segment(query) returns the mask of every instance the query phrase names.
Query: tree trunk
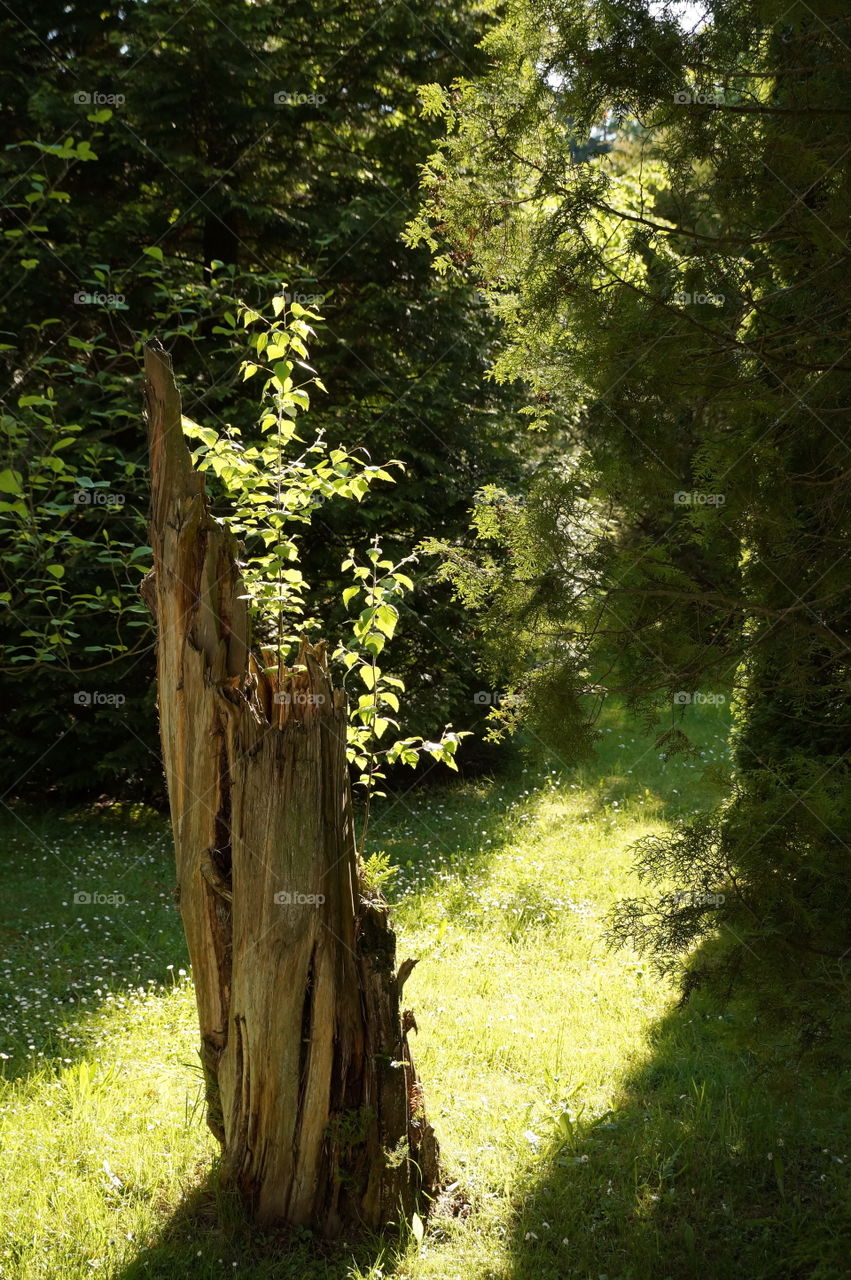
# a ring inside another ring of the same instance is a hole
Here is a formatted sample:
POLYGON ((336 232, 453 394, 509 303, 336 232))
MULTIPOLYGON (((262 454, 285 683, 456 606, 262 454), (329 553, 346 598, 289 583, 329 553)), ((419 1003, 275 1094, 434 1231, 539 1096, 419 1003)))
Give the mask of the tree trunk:
POLYGON ((258 1222, 308 1224, 330 1237, 360 1224, 374 1229, 413 1212, 437 1185, 437 1143, 423 1111, 421 1088, 405 1036, 413 1016, 399 1013, 401 988, 408 962, 397 976, 395 938, 383 899, 365 889, 356 852, 345 749, 347 717, 344 692, 331 685, 323 644, 303 644, 298 663, 280 682, 264 674, 249 647, 249 624, 233 537, 209 512, 202 476, 194 470, 181 430, 181 406, 168 355, 156 342, 146 348, 146 387, 152 485, 151 541, 155 568, 142 589, 158 624, 158 690, 161 737, 176 851, 179 900, 196 986, 209 1125, 222 1144, 224 1177, 239 1188, 258 1222))

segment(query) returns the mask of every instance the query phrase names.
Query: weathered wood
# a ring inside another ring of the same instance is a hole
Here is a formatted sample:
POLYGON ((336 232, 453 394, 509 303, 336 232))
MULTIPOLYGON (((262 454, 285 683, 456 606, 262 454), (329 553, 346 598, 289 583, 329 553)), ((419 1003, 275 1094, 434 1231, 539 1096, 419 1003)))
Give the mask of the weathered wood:
POLYGON ((397 978, 395 937, 384 902, 362 884, 356 852, 345 749, 347 716, 343 691, 331 686, 323 644, 303 644, 296 667, 271 677, 250 650, 248 615, 232 535, 212 516, 182 434, 180 400, 168 356, 156 342, 146 348, 146 386, 152 490, 151 533, 154 567, 143 592, 157 618, 160 729, 176 851, 179 899, 196 988, 210 1127, 222 1143, 225 1178, 240 1189, 259 1222, 309 1224, 331 1236, 360 1223, 374 1229, 414 1211, 437 1184, 437 1144, 425 1114, 400 1009, 400 992, 408 967, 397 978))

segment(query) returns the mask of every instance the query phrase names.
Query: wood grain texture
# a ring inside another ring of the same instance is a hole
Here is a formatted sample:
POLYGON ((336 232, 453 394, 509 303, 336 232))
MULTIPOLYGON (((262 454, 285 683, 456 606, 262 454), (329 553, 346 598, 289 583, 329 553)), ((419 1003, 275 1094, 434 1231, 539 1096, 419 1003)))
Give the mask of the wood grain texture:
POLYGON ((420 1209, 438 1183, 438 1152, 403 1029, 395 938, 384 901, 363 887, 355 845, 345 744, 347 716, 344 693, 330 681, 324 645, 303 644, 295 667, 270 676, 250 649, 249 622, 233 537, 212 515, 182 434, 180 398, 167 354, 154 342, 145 350, 146 392, 152 489, 151 528, 154 568, 142 591, 157 619, 160 731, 175 843, 179 898, 195 982, 210 1126, 222 1144, 225 1179, 238 1187, 258 1222, 309 1224, 331 1237, 360 1224, 375 1229, 420 1209))

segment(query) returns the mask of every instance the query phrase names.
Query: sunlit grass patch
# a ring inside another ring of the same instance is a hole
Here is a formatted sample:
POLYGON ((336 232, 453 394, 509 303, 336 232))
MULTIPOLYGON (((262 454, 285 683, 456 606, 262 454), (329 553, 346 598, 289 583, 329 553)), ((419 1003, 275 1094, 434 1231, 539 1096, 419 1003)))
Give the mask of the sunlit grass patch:
POLYGON ((0 1261, 4 1274, 75 1276, 109 1273, 109 1268, 133 1257, 140 1244, 177 1202, 212 1155, 212 1143, 201 1124, 200 1085, 195 1063, 194 993, 186 978, 169 991, 131 990, 106 1002, 91 1015, 89 1052, 75 1058, 44 1062, 29 1073, 0 1087, 0 1167, 5 1190, 0 1202, 0 1261))
POLYGON ((571 772, 557 760, 529 761, 513 775, 388 798, 374 814, 372 849, 385 851, 397 870, 388 885, 398 921, 400 958, 420 957, 403 993, 419 1024, 412 1045, 453 1188, 419 1245, 413 1236, 327 1247, 303 1232, 268 1235, 247 1229, 216 1183, 215 1144, 204 1126, 194 1002, 176 910, 168 829, 160 817, 139 825, 42 817, 9 827, 3 982, 13 1018, 4 1031, 6 1083, 0 1086, 0 1277, 239 1277, 320 1280, 398 1275, 413 1280, 608 1280, 828 1278, 844 1275, 850 1135, 844 1078, 793 1060, 758 1074, 745 1048, 753 1015, 741 1004, 721 1016, 695 999, 680 1009, 677 995, 640 956, 607 950, 603 933, 612 904, 635 888, 630 850, 634 840, 718 795, 716 769, 727 757, 724 716, 706 711, 697 720, 697 755, 664 761, 652 744, 619 724, 604 723, 599 766, 571 772), (66 890, 81 878, 124 892, 126 904, 73 904, 66 890))

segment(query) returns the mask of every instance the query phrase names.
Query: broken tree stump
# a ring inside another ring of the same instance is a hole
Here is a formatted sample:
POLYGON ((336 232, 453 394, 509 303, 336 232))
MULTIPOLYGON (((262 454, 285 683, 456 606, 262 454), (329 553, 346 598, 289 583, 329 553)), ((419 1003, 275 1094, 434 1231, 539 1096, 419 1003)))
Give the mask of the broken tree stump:
POLYGON ((303 644, 295 667, 270 676, 251 651, 249 620, 233 535, 210 514, 202 477, 195 469, 181 429, 181 402, 168 356, 156 342, 144 354, 152 491, 151 528, 154 568, 142 590, 157 620, 159 719, 177 862, 178 893, 197 997, 209 1124, 222 1146, 224 1179, 239 1189, 252 1215, 262 1224, 304 1223, 331 1237, 361 1225, 375 1230, 414 1212, 437 1187, 439 1148, 423 1110, 421 1086, 409 1052, 396 969, 396 943, 385 902, 363 884, 356 851, 346 751, 347 713, 344 692, 332 686, 323 644, 303 644))

